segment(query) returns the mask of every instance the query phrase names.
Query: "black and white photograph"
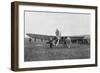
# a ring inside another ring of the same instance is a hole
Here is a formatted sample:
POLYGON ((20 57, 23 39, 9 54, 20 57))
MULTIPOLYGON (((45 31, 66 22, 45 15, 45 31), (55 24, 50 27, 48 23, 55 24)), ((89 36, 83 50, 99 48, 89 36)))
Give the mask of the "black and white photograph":
POLYGON ((42 3, 22 2, 13 2, 11 6, 12 6, 11 13, 12 11, 11 20, 12 21, 11 24, 12 44, 11 53, 11 66, 12 70, 17 71, 36 70, 52 69, 67 68, 84 67, 88 67, 97 66, 97 7, 95 6, 72 5, 66 4, 56 4, 42 3))
POLYGON ((90 26, 91 22, 90 20, 91 14, 87 13, 80 13, 62 12, 58 12, 34 11, 24 11, 25 25, 25 29, 24 46, 24 60, 25 62, 30 61, 42 61, 53 60, 76 59, 86 59, 90 58, 90 38, 90 26))

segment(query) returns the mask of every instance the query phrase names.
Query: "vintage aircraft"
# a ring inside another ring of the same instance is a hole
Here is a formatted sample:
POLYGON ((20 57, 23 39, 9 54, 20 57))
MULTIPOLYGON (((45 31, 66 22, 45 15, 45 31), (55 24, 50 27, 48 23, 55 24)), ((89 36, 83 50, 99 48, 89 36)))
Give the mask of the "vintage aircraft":
MULTIPOLYGON (((57 47, 58 45, 62 45, 64 47, 70 48, 72 43, 83 43, 84 39, 84 36, 61 36, 61 33, 57 28, 55 33, 56 35, 55 36, 45 35, 36 34, 28 33, 26 34, 30 37, 29 42, 30 40, 30 43, 33 38, 35 42, 37 38, 38 39, 42 41, 40 42, 44 42, 44 40, 47 45, 48 43, 51 49, 53 46, 57 47)), ((86 40, 87 40, 87 39, 86 38, 86 40)))
POLYGON ((26 34, 30 37, 29 41, 31 42, 31 38, 32 40, 34 37, 34 41, 36 41, 36 39, 41 39, 39 40, 44 41, 45 40, 47 45, 48 43, 51 49, 54 45, 56 47, 60 44, 64 45, 62 46, 68 46, 66 47, 70 48, 71 42, 71 41, 70 37, 65 36, 61 36, 61 33, 57 28, 55 34, 57 35, 53 36, 50 36, 46 35, 34 34, 28 33, 26 34))

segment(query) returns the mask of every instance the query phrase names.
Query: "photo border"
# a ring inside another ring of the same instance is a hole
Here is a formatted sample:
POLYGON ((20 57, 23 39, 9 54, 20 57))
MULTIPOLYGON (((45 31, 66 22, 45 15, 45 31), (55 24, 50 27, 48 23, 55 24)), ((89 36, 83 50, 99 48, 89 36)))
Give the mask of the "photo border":
POLYGON ((97 7, 95 6, 90 6, 76 5, 61 4, 54 4, 46 3, 42 3, 28 2, 24 2, 14 1, 16 2, 12 2, 11 5, 11 70, 16 71, 21 71, 36 70, 42 70, 53 69, 68 68, 84 67, 88 67, 97 66, 97 7), (19 34, 19 18, 18 20, 19 16, 19 13, 18 15, 19 9, 19 5, 29 5, 33 6, 33 5, 37 6, 41 6, 54 7, 58 7, 67 8, 65 7, 70 8, 75 8, 90 9, 94 9, 95 11, 95 64, 91 64, 77 65, 70 65, 58 66, 42 67, 28 68, 19 68, 19 64, 18 60, 19 62, 18 54, 19 56, 18 48, 19 44, 18 46, 19 39, 18 41, 19 37, 18 38, 19 34))

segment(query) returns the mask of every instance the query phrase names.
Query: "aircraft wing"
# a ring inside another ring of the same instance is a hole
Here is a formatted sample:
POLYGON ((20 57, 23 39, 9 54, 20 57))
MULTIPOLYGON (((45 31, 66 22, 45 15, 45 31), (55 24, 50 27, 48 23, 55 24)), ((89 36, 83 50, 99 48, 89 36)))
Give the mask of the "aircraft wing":
POLYGON ((63 36, 60 38, 65 39, 68 37, 72 38, 70 39, 72 40, 76 40, 83 39, 85 37, 83 36, 63 36))
MULTIPOLYGON (((56 36, 45 35, 37 34, 28 33, 25 35, 27 35, 31 38, 33 38, 45 40, 50 40, 51 37, 52 39, 56 37, 56 36)), ((68 37, 72 38, 70 39, 72 40, 76 40, 84 38, 84 36, 61 36, 61 39, 66 39, 68 37)))
POLYGON ((27 33, 26 35, 27 35, 31 38, 41 39, 46 40, 50 40, 50 38, 54 38, 56 36, 51 36, 38 34, 27 33))

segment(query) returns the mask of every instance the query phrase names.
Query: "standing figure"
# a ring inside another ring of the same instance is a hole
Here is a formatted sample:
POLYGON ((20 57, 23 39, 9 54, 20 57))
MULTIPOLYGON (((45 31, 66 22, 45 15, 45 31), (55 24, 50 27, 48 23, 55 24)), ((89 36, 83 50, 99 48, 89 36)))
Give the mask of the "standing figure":
POLYGON ((32 39, 30 37, 29 39, 29 43, 32 43, 32 39))
POLYGON ((68 48, 71 48, 71 38, 69 37, 66 38, 66 43, 68 48))

